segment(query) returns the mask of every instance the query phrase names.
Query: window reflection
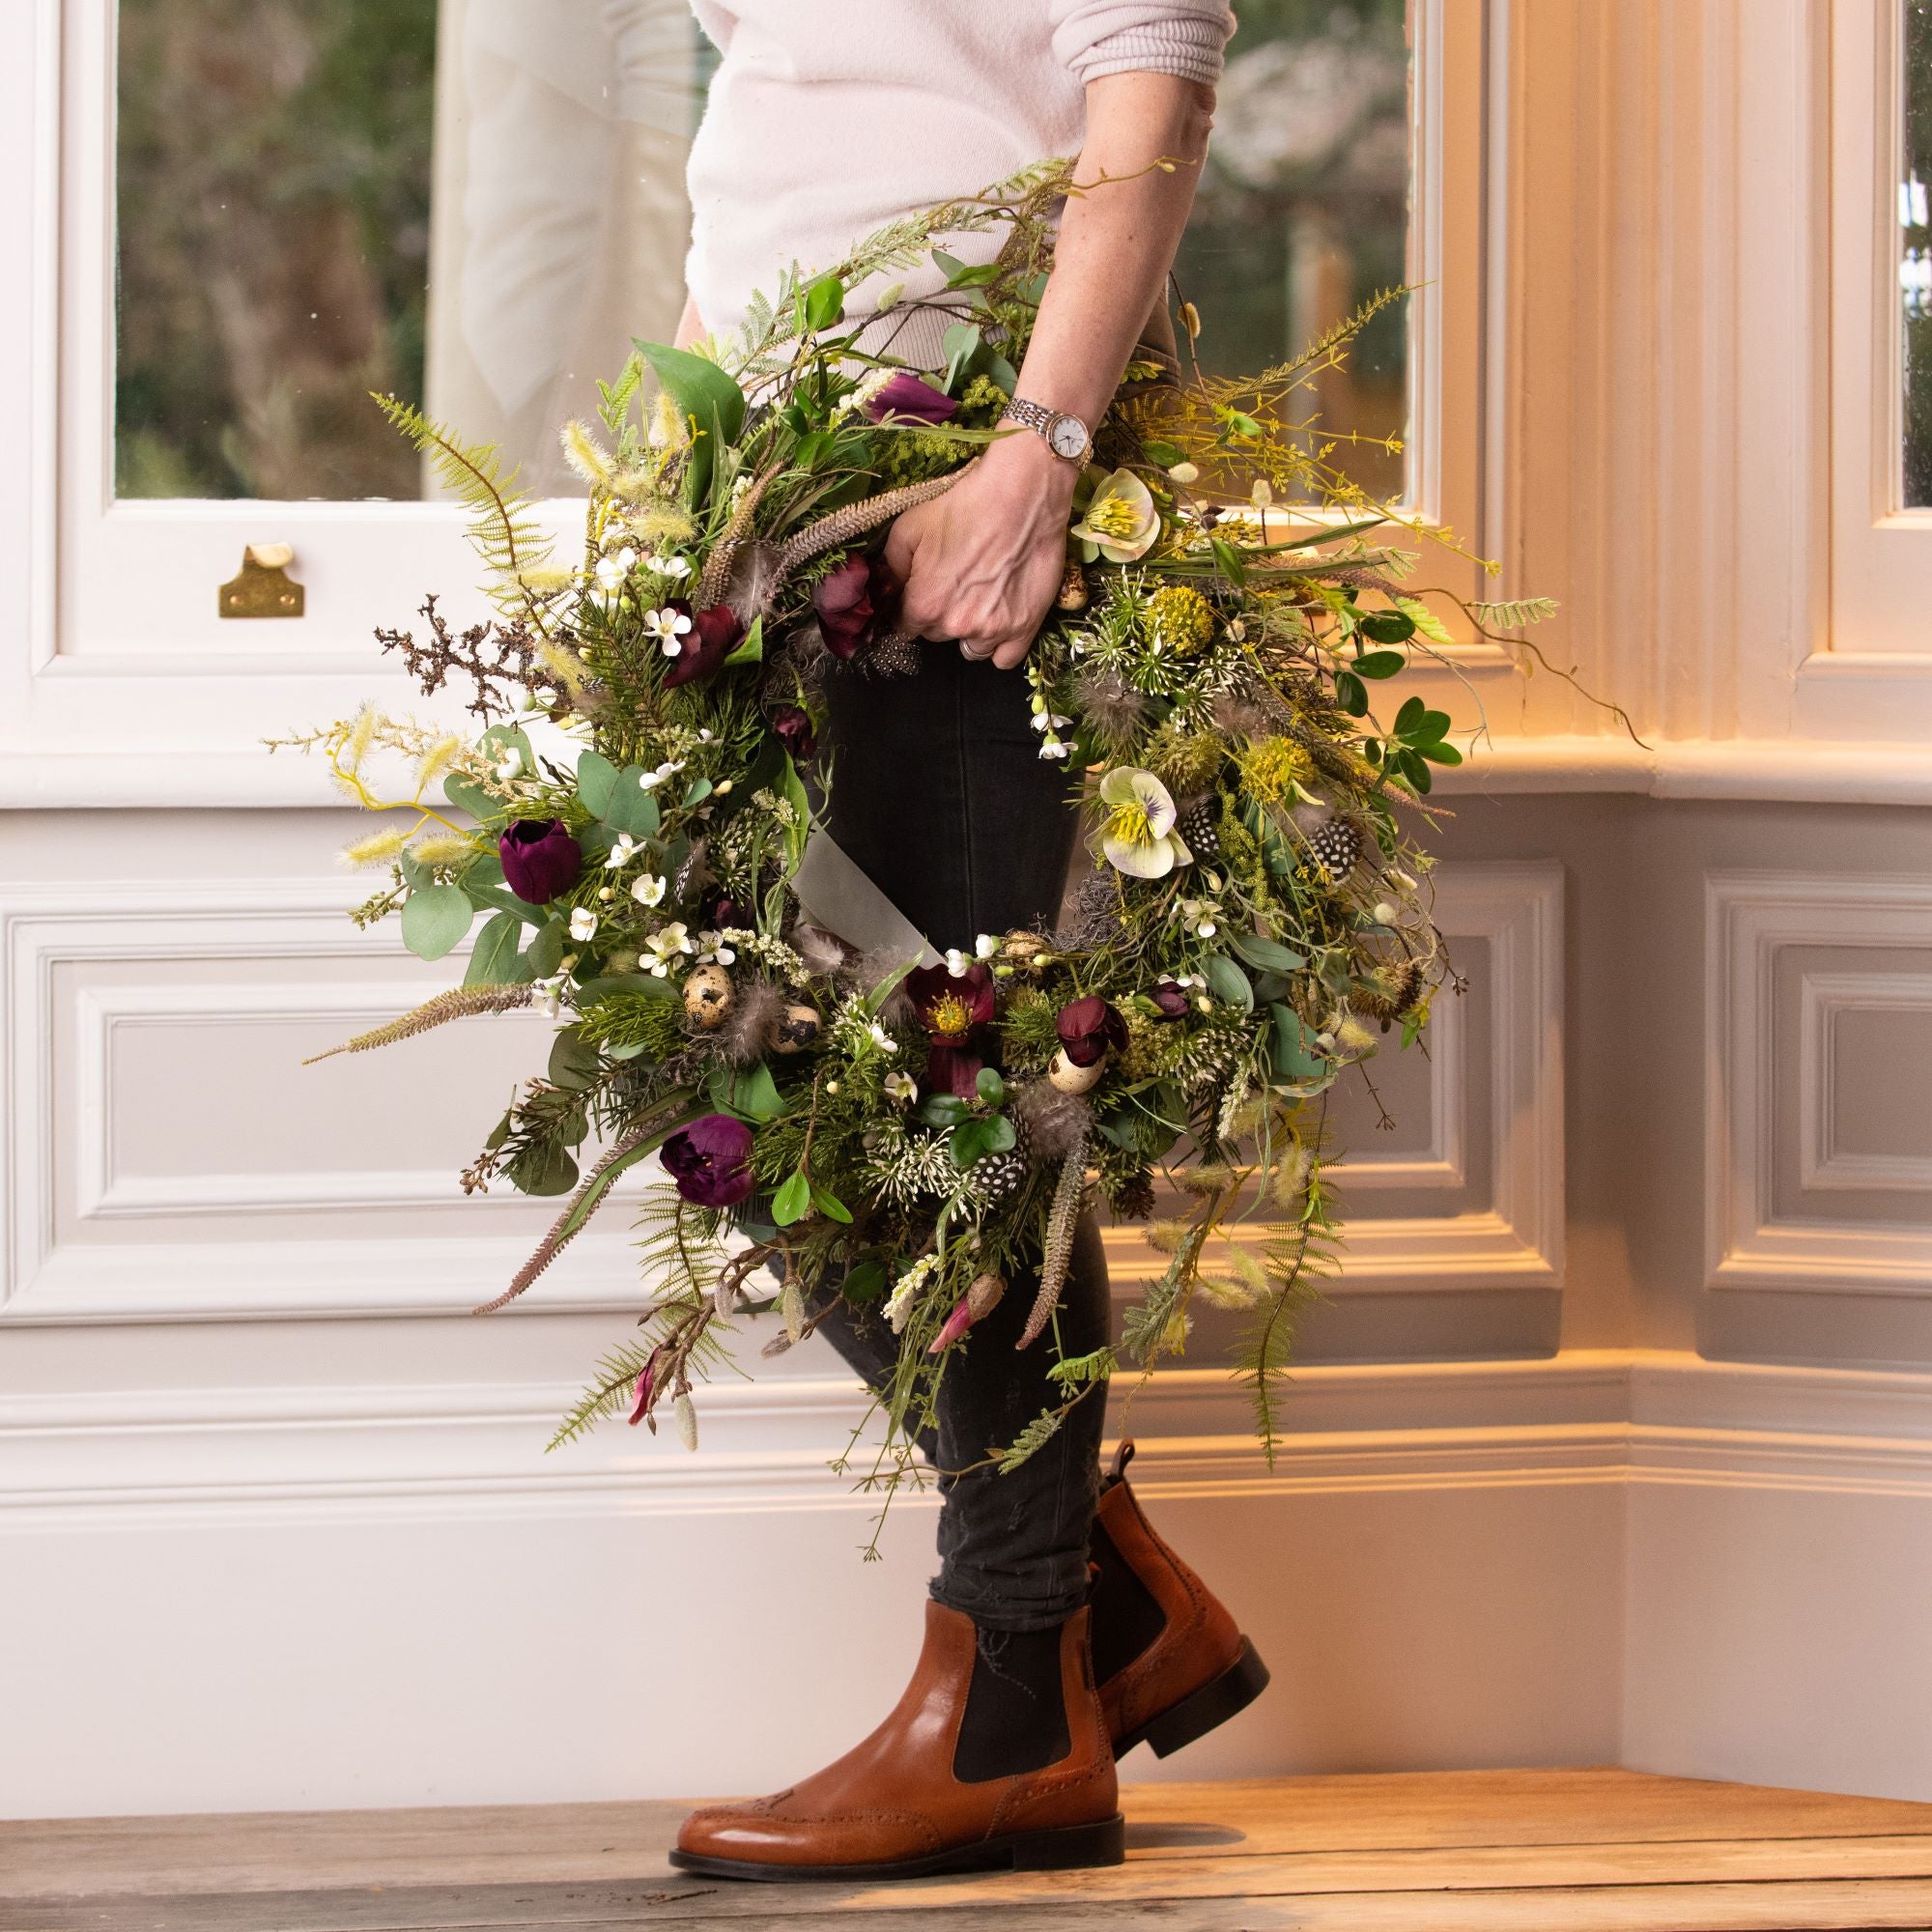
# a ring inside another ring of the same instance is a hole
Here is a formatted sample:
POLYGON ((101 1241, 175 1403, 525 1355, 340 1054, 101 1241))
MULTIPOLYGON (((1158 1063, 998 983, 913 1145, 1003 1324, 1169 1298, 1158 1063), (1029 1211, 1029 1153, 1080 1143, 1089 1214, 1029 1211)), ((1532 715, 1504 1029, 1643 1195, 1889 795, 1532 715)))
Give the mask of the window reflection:
POLYGON ((1904 408, 1902 462, 1904 506, 1932 507, 1932 219, 1928 219, 1928 184, 1932 184, 1932 0, 1901 0, 1904 10, 1903 137, 1899 186, 1901 337, 1904 408))
POLYGON ((615 374, 635 334, 665 335, 676 325, 688 225, 682 169, 695 109, 696 25, 680 0, 122 0, 119 64, 117 491, 123 497, 416 498, 425 487, 421 465, 368 403, 369 390, 393 391, 505 449, 538 490, 568 488, 554 440, 556 422, 595 405, 597 378, 615 374))
MULTIPOLYGON (((1201 363, 1217 375, 1256 370, 1296 354, 1377 292, 1406 280, 1409 158, 1406 0, 1239 0, 1208 161, 1177 271, 1182 291, 1204 313, 1201 363)), ((1404 436, 1406 415, 1405 305, 1398 302, 1368 326, 1346 368, 1323 373, 1307 404, 1328 436, 1347 430, 1371 440, 1337 447, 1331 460, 1371 493, 1391 499, 1404 494, 1404 458, 1374 440, 1404 436)))
POLYGON ((119 309, 116 408, 116 491, 133 497, 416 497, 417 462, 368 405, 371 388, 420 395, 424 360, 436 0, 124 0, 120 12, 118 154, 119 309))

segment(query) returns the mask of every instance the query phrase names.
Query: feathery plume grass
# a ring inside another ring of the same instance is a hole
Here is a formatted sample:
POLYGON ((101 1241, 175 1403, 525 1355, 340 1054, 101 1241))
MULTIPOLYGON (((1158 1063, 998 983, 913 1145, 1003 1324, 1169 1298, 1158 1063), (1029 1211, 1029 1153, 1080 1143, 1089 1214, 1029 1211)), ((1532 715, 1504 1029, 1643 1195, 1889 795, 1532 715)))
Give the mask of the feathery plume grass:
POLYGON ((342 856, 347 863, 357 867, 369 867, 388 864, 401 855, 407 845, 407 835, 401 827, 389 827, 351 843, 344 848, 342 856))

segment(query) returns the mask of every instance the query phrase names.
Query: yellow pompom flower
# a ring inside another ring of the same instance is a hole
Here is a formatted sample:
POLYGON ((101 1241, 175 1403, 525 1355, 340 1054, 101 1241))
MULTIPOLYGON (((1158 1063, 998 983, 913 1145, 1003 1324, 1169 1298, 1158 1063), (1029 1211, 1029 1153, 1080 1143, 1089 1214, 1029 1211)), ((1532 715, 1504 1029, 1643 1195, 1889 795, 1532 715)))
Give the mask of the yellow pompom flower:
POLYGON ((1191 585, 1170 584, 1153 593, 1148 602, 1147 627, 1156 646, 1184 657, 1198 653, 1211 642, 1213 632, 1213 611, 1207 598, 1191 585))
POLYGON ((1312 759, 1302 748, 1287 738, 1276 736, 1258 740, 1237 754, 1244 787, 1253 795, 1272 803, 1283 803, 1294 796, 1296 785, 1306 786, 1316 775, 1312 759))

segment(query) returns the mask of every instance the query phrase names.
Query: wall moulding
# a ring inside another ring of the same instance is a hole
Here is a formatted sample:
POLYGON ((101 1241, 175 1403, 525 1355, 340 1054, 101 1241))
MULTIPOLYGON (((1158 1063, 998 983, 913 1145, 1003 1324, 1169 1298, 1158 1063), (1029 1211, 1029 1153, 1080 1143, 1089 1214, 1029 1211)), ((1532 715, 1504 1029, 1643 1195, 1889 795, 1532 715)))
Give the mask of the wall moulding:
POLYGON ((1932 1212, 1920 1224, 1778 1210, 1776 1182, 1780 1161, 1787 1153, 1802 1174, 1809 1147, 1813 1171, 1823 1166, 1819 1114, 1830 1098, 1832 1034, 1822 1005, 1908 1008, 1926 976, 1898 974, 1889 955, 1921 948, 1932 958, 1932 882, 1913 877, 1838 878, 1769 872, 1713 873, 1706 882, 1706 1035, 1710 1052, 1705 1101, 1706 1284, 1712 1289, 1766 1289, 1804 1293, 1922 1295, 1932 1293, 1932 1212), (1841 954, 1830 972, 1798 983, 1798 1009, 1780 1030, 1776 976, 1781 956, 1807 947, 1841 954), (1780 1036, 1784 1053, 1798 1055, 1798 1099, 1789 1119, 1778 1109, 1780 1036), (1882 955, 1867 972, 1842 960, 1862 948, 1882 955))

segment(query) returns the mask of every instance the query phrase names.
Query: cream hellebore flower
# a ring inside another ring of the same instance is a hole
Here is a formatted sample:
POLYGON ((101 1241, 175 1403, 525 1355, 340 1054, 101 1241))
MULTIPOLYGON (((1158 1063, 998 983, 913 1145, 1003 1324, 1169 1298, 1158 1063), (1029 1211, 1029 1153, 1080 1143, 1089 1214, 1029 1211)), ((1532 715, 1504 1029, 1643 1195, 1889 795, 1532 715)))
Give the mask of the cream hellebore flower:
POLYGON ((621 867, 631 863, 641 848, 639 840, 628 833, 619 833, 604 863, 607 868, 621 867))
POLYGON ((648 908, 654 908, 663 902, 668 889, 668 883, 665 877, 647 873, 639 876, 632 885, 632 896, 640 904, 648 908))
POLYGON ((1192 859, 1192 853, 1174 830, 1178 811, 1168 790, 1151 772, 1122 765, 1107 772, 1099 787, 1099 801, 1109 809, 1102 838, 1102 851, 1109 864, 1131 876, 1150 879, 1162 877, 1192 859))
POLYGON ((572 940, 581 943, 586 942, 594 936, 598 925, 598 916, 587 908, 580 907, 572 911, 569 922, 569 934, 572 940))
POLYGON ((664 654, 670 657, 678 657, 681 652, 680 639, 693 630, 693 618, 668 606, 646 611, 643 620, 643 628, 647 634, 656 638, 664 654))
POLYGON ((896 1102, 905 1103, 917 1097, 918 1082, 910 1075, 901 1070, 895 1070, 886 1076, 882 1086, 886 1095, 896 1102))
POLYGON ((649 971, 654 977, 667 977, 672 963, 681 956, 690 954, 695 950, 687 928, 683 922, 672 922, 648 936, 646 943, 653 956, 649 971))
POLYGON ((1071 526, 1071 534, 1081 542, 1083 561, 1091 562, 1101 556, 1113 564, 1132 562, 1143 556, 1152 546, 1160 531, 1160 516, 1148 486, 1128 469, 1113 470, 1097 487, 1082 519, 1071 526))

